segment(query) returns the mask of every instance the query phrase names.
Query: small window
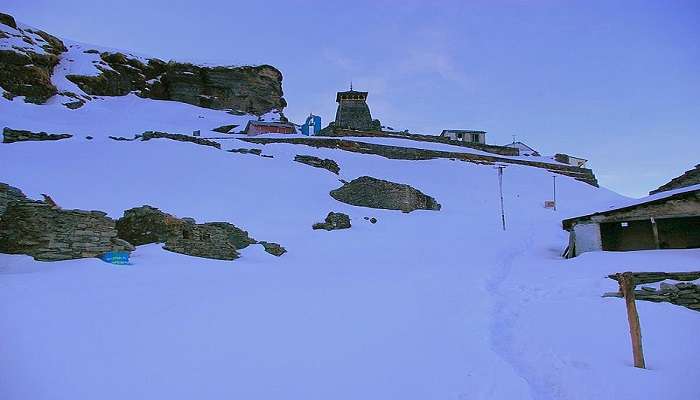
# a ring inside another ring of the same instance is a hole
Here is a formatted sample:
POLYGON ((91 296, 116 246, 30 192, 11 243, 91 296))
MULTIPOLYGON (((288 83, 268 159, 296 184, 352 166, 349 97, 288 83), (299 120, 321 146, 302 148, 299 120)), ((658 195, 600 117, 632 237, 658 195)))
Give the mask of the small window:
POLYGON ((621 227, 625 228, 629 226, 629 223, 627 222, 621 222, 621 227))

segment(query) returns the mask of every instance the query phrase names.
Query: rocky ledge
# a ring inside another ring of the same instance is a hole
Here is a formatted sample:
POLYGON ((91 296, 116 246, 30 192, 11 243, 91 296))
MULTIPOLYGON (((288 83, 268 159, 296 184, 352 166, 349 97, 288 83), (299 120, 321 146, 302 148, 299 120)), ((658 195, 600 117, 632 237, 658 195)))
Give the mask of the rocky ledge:
POLYGON ((44 132, 33 132, 26 130, 17 130, 6 127, 3 130, 3 143, 12 143, 26 141, 52 141, 71 138, 72 134, 51 134, 44 132))
POLYGON ((337 200, 352 205, 383 209, 400 210, 404 212, 410 212, 417 209, 430 210, 440 210, 441 206, 435 199, 408 185, 396 183, 367 176, 363 176, 343 185, 343 186, 330 192, 330 195, 337 200))

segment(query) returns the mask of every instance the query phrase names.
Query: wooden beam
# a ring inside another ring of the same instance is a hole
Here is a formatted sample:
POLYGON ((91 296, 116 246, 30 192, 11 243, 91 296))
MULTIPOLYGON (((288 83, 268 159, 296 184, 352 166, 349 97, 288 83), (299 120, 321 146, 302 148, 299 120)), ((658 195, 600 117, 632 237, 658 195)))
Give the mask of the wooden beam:
POLYGON ((636 285, 635 282, 633 272, 625 272, 620 275, 618 280, 620 287, 620 291, 623 295, 625 300, 630 331, 632 346, 634 361, 634 366, 638 368, 645 368, 645 362, 643 354, 641 331, 640 323, 635 301, 634 289, 636 285))

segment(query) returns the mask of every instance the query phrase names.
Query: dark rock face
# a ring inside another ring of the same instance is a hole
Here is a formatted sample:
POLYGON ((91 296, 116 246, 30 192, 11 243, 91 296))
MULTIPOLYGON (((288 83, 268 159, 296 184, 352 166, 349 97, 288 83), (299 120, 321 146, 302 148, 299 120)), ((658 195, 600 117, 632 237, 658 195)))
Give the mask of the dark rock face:
POLYGON ((99 211, 65 210, 41 202, 29 201, 14 201, 9 203, 0 220, 0 252, 12 254, 26 254, 32 256, 37 260, 50 261, 95 257, 108 251, 132 251, 134 246, 125 241, 118 239, 114 221, 99 211))
POLYGON ((661 192, 676 189, 693 185, 700 184, 700 163, 694 167, 696 168, 687 171, 682 175, 673 179, 667 183, 654 190, 649 193, 650 195, 661 192))
POLYGON ((0 31, 0 39, 13 36, 21 40, 28 45, 24 47, 13 46, 13 49, 0 50, 0 85, 13 96, 25 96, 25 101, 33 103, 40 104, 57 93, 57 89, 52 83, 50 77, 54 68, 59 62, 59 55, 67 50, 61 40, 42 31, 27 29, 23 30, 18 27, 12 17, 6 14, 0 14, 0 22, 5 26, 4 33, 0 31))
POLYGON ((190 218, 178 218, 147 205, 124 211, 124 216, 117 221, 116 226, 119 237, 136 245, 152 243, 165 243, 165 249, 175 252, 194 256, 217 259, 232 260, 239 257, 238 250, 246 247, 257 242, 244 231, 229 223, 221 222, 213 222, 201 224, 197 224, 190 218))
POLYGON ((213 129, 211 130, 213 131, 221 133, 228 133, 233 129, 237 127, 239 125, 233 124, 229 124, 231 125, 223 125, 213 129))
POLYGON ((262 242, 258 242, 264 247, 264 250, 268 253, 278 257, 282 255, 288 251, 278 243, 261 241, 262 242))
POLYGON ((219 149, 221 148, 221 144, 217 142, 196 137, 189 136, 181 134, 173 134, 164 132, 148 131, 141 134, 141 141, 147 141, 152 139, 163 138, 184 142, 189 142, 201 145, 210 146, 219 149))
POLYGON ((325 169, 336 174, 339 174, 340 168, 337 163, 333 160, 329 159, 322 159, 314 156, 304 155, 296 155, 293 161, 295 161, 315 167, 325 169))
POLYGON ((44 132, 39 132, 37 133, 25 130, 16 130, 5 127, 3 130, 3 143, 12 143, 26 141, 52 141, 70 138, 73 136, 69 134, 51 134, 44 132))
POLYGON ((27 201, 28 199, 20 189, 11 186, 4 183, 0 183, 0 215, 1 217, 5 210, 10 203, 16 201, 27 201))
POLYGON ((90 76, 68 75, 68 79, 75 83, 87 94, 105 96, 121 96, 135 91, 139 96, 153 99, 178 101, 212 109, 228 109, 260 115, 273 110, 282 110, 286 105, 281 87, 282 75, 280 71, 270 65, 231 67, 205 67, 185 63, 167 62, 157 59, 148 59, 147 63, 120 53, 101 53, 100 57, 112 70, 97 67, 101 70, 100 76, 90 76))
POLYGON ((404 212, 410 212, 417 209, 432 210, 440 210, 441 205, 433 198, 408 185, 382 180, 367 176, 363 176, 343 185, 343 186, 330 192, 330 195, 335 199, 342 202, 353 205, 382 209, 400 210, 404 212))
POLYGON ((17 28, 16 22, 12 16, 7 14, 1 13, 0 14, 0 23, 11 27, 15 29, 17 28))
POLYGON ((316 230, 321 229, 329 231, 334 230, 343 229, 347 229, 351 227, 350 217, 346 214, 342 213, 329 212, 325 219, 325 221, 321 223, 317 223, 313 224, 312 229, 316 230))

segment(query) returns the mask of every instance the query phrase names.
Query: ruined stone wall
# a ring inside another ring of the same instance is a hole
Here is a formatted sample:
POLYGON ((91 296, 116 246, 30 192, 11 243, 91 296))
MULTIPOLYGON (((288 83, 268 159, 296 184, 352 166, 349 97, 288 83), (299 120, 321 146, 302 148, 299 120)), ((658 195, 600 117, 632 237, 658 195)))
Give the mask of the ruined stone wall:
MULTIPOLYGON (((693 272, 679 272, 675 273, 655 272, 643 272, 633 273, 633 277, 636 285, 646 284, 668 280, 684 281, 673 284, 662 282, 658 288, 650 286, 643 286, 639 289, 634 290, 636 300, 656 302, 667 302, 688 308, 695 311, 700 311, 700 285, 688 281, 695 281, 700 279, 700 272, 697 271, 693 272)), ((602 297, 623 297, 622 292, 613 292, 605 293, 602 297)), ((619 280, 619 274, 608 275, 608 277, 615 280, 619 280)))
POLYGON ((118 239, 114 221, 106 216, 102 211, 65 210, 50 206, 44 202, 26 201, 14 201, 9 204, 0 219, 0 252, 12 254, 26 254, 32 256, 37 260, 50 261, 95 257, 109 251, 130 251, 134 248, 128 242, 118 239))

